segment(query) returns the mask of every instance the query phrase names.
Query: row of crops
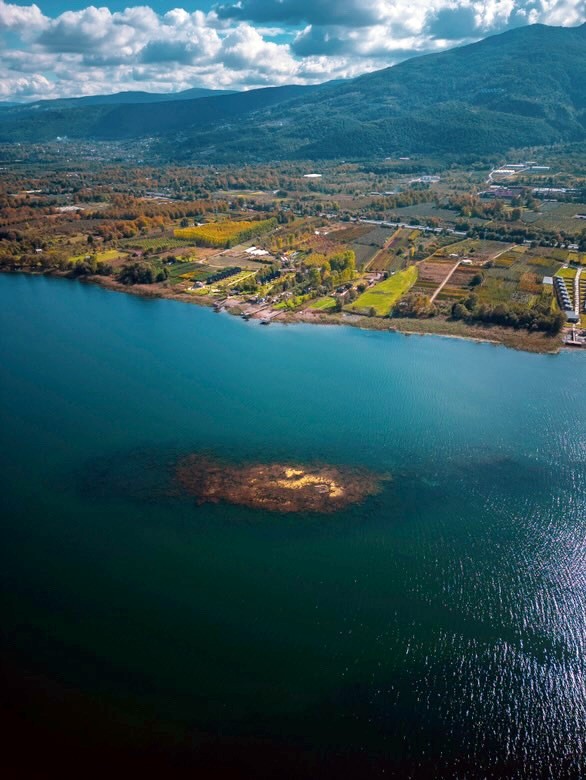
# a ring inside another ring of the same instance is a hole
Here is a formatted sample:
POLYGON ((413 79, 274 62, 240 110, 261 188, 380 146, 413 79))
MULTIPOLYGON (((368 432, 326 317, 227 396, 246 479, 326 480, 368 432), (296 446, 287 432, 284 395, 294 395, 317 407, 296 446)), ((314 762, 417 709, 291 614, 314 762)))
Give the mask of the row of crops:
POLYGON ((211 223, 194 227, 179 228, 174 231, 175 238, 191 241, 197 246, 216 248, 229 248, 238 244, 256 237, 274 228, 277 224, 276 219, 272 218, 267 220, 245 221, 226 221, 211 223))

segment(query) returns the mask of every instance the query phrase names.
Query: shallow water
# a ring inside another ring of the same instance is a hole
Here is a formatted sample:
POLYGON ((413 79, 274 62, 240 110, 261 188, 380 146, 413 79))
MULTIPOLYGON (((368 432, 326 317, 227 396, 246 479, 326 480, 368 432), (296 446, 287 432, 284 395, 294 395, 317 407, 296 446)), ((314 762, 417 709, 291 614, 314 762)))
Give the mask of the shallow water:
POLYGON ((535 355, 455 340, 298 325, 264 327, 172 301, 145 300, 63 280, 0 275, 2 539, 2 655, 12 683, 11 711, 21 708, 39 736, 51 729, 84 746, 88 730, 71 728, 71 722, 92 723, 102 741, 161 748, 157 756, 179 756, 185 765, 256 777, 278 765, 280 773, 422 777, 584 777, 586 720, 586 354, 535 355), (382 493, 332 515, 277 514, 228 505, 200 505, 162 489, 169 462, 192 451, 243 462, 319 462, 391 473, 382 493))

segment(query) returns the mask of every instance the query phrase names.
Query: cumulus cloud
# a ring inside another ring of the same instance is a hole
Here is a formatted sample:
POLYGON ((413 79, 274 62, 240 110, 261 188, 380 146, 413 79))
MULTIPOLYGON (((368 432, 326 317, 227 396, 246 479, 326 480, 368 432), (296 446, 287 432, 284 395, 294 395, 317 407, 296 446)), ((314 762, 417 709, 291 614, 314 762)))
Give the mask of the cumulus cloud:
POLYGON ((34 5, 26 6, 8 3, 0 0, 0 31, 5 30, 13 30, 25 32, 27 28, 40 29, 45 25, 47 21, 38 6, 34 5))
POLYGON ((517 25, 538 22, 573 26, 586 20, 586 0, 236 0, 220 0, 212 11, 190 10, 180 7, 158 14, 147 4, 116 12, 108 9, 108 0, 78 10, 47 17, 37 5, 0 1, 0 97, 22 99, 108 92, 136 88, 169 92, 194 86, 242 88, 289 83, 309 83, 354 76, 366 71, 381 68, 411 56, 470 41, 517 25))

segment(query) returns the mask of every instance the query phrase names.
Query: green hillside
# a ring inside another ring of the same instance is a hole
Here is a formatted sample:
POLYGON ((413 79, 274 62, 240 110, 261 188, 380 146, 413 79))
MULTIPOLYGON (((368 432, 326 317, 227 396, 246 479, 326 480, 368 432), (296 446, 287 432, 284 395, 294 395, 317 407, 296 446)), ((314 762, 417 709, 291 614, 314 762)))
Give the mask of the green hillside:
POLYGON ((0 141, 42 141, 64 134, 74 138, 121 139, 145 136, 160 136, 159 151, 164 158, 179 160, 264 160, 290 158, 372 157, 380 155, 426 153, 441 154, 503 152, 510 148, 586 139, 586 24, 575 28, 560 28, 537 25, 519 28, 471 45, 421 57, 352 80, 313 87, 282 87, 165 103, 165 111, 156 111, 144 104, 61 106, 43 105, 41 122, 38 108, 8 108, 0 112, 0 141))

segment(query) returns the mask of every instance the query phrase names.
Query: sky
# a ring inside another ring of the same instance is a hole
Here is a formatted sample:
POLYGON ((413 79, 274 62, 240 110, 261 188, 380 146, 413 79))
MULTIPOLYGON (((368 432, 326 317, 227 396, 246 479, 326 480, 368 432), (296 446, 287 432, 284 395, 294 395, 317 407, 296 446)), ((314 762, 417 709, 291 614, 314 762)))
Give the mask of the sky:
POLYGON ((129 0, 98 0, 94 6, 86 0, 37 0, 36 4, 0 2, 0 101, 22 101, 138 90, 167 93, 195 87, 219 89, 245 89, 294 83, 305 84, 350 77, 392 65, 407 58, 460 45, 522 25, 536 23, 573 26, 586 22, 586 0, 146 0, 142 3, 129 0))

